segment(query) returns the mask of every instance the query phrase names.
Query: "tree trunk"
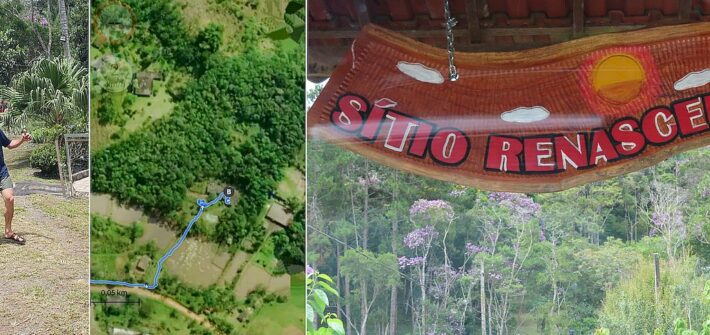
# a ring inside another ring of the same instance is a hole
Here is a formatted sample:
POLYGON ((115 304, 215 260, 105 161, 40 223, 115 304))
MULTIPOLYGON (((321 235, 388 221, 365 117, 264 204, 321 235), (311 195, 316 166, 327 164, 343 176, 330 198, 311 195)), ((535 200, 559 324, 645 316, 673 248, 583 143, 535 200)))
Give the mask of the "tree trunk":
POLYGON ((47 57, 51 57, 52 38, 52 34, 51 13, 51 1, 47 1, 47 16, 48 26, 47 24, 48 30, 48 34, 47 53, 47 57))
MULTIPOLYGON (((369 163, 366 162, 365 169, 365 177, 367 181, 364 186, 364 196, 363 217, 362 240, 362 248, 368 251, 369 229, 369 172, 369 163)), ((360 308, 361 326, 360 335, 367 335, 366 323, 368 315, 368 288, 366 282, 360 282, 360 296, 361 294, 360 308)))
POLYGON ((397 287, 392 287, 391 291, 390 302, 390 307, 389 326, 388 335, 396 335, 397 315, 397 301, 398 297, 397 287))
POLYGON ((368 316, 367 299, 367 285, 363 281, 360 285, 361 296, 360 307, 360 314, 361 322, 360 331, 360 335, 367 335, 367 329, 366 325, 368 316))
POLYGON ((64 52, 64 58, 71 58, 70 48, 69 43, 69 32, 67 14, 66 8, 64 0, 58 0, 59 13, 61 32, 61 36, 60 40, 63 42, 64 52))
POLYGON ((346 335, 352 335, 352 326, 351 328, 352 317, 350 299, 350 280, 349 276, 345 276, 344 289, 345 295, 344 293, 345 301, 345 318, 347 319, 346 326, 346 335))
POLYGON ((486 324, 487 319, 486 306, 485 282, 484 262, 481 261, 480 284, 480 288, 481 310, 481 325, 482 335, 487 335, 487 328, 486 324))
POLYGON ((364 313, 361 315, 360 334, 362 335, 366 335, 367 331, 367 321, 368 317, 367 306, 366 308, 367 302, 365 301, 362 302, 361 311, 364 313))
MULTIPOLYGON (((388 335, 396 335, 397 323, 397 310, 398 290, 397 286, 393 286, 391 290, 390 304, 389 327, 388 335)), ((396 257, 397 253, 398 225, 398 217, 395 217, 392 223, 392 233, 391 244, 392 252, 396 257)), ((398 200, 398 189, 399 185, 398 180, 398 173, 396 172, 394 173, 395 185, 396 185, 393 191, 393 204, 398 200)))
MULTIPOLYGON (((341 251, 340 244, 336 244, 336 273, 339 274, 341 273, 340 268, 340 259, 341 251)), ((336 299, 336 312, 338 319, 342 320, 341 305, 341 299, 336 299)), ((342 294, 341 287, 341 279, 339 275, 336 282, 336 290, 340 293, 342 294)))
POLYGON ((416 328, 416 321, 418 318, 416 315, 415 303, 414 298, 414 291, 413 282, 411 279, 410 282, 409 292, 410 298, 410 304, 411 324, 412 330, 413 332, 416 328))

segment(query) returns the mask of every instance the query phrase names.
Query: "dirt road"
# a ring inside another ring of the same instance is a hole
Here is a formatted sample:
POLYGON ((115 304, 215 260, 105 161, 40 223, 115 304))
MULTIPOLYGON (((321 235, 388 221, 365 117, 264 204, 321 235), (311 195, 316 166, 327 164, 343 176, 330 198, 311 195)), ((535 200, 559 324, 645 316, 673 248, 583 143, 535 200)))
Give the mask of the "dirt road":
MULTIPOLYGON (((170 298, 145 289, 126 287, 120 287, 120 290, 126 291, 131 294, 159 301, 172 308, 206 328, 213 332, 218 333, 216 329, 204 316, 194 313, 176 301, 170 298)), ((104 285, 92 285, 90 290, 99 292, 108 289, 108 287, 104 285)))

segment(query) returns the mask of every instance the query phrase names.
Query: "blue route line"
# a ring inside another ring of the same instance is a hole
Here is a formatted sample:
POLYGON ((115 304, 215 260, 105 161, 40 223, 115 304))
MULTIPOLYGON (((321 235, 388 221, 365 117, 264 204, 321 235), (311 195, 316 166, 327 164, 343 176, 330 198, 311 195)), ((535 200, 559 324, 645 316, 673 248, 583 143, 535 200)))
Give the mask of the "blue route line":
POLYGON ((119 281, 103 280, 90 280, 90 283, 94 285, 109 285, 144 288, 151 290, 156 289, 158 285, 158 278, 162 270, 163 264, 180 246, 186 238, 190 230, 200 217, 205 209, 215 204, 224 198, 224 193, 220 193, 217 197, 208 203, 207 203, 202 199, 197 200, 197 203, 200 207, 198 213, 193 217, 177 242, 158 262, 157 266, 157 270, 154 276, 152 285, 144 283, 131 283, 119 281))

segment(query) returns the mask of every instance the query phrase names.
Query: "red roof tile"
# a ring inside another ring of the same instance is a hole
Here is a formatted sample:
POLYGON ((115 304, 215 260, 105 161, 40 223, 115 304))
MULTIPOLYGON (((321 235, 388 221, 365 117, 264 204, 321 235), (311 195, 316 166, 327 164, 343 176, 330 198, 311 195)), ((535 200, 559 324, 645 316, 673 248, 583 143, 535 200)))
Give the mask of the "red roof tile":
MULTIPOLYGON (((459 23, 456 27, 456 50, 469 51, 483 50, 496 51, 536 47, 596 33, 642 27, 674 24, 697 21, 710 21, 710 0, 690 0, 690 7, 682 8, 680 0, 450 0, 451 11, 459 23), (583 10, 578 16, 581 20, 574 21, 576 1, 583 2, 583 10), (467 8, 467 3, 478 2, 479 8, 467 8)), ((439 47, 445 46, 443 0, 308 0, 309 48, 327 48, 315 53, 317 57, 309 57, 309 67, 319 63, 320 68, 333 68, 363 24, 371 22, 439 47), (337 60, 328 60, 323 57, 333 57, 337 60)))

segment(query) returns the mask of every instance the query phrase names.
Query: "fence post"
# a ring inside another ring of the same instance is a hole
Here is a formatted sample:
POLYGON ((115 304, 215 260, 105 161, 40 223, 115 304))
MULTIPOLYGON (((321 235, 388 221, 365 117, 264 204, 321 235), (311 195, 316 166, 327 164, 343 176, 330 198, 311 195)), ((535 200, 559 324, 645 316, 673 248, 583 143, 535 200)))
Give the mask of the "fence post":
POLYGON ((62 163, 60 147, 60 140, 62 137, 62 135, 60 135, 56 137, 55 141, 55 145, 57 164, 60 180, 63 186, 65 197, 66 195, 66 182, 63 174, 62 163))
POLYGON ((69 192, 69 196, 74 196, 73 181, 74 176, 73 175, 71 163, 71 149, 69 143, 67 139, 67 135, 64 135, 64 141, 66 150, 67 160, 68 175, 69 185, 68 184, 69 192))

